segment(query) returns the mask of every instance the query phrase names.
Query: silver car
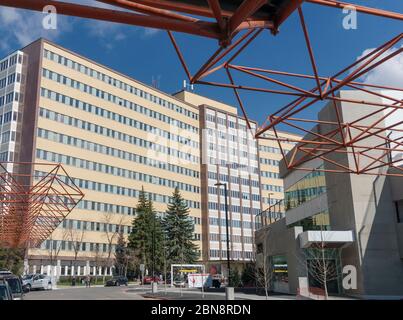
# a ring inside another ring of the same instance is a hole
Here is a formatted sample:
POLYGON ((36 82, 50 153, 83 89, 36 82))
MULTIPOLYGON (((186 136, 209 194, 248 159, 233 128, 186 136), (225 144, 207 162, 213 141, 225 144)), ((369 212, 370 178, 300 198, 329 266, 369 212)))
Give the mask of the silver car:
POLYGON ((24 276, 23 276, 22 280, 23 282, 23 286, 29 290, 38 289, 47 290, 51 290, 52 288, 52 280, 49 276, 41 274, 28 274, 24 276))

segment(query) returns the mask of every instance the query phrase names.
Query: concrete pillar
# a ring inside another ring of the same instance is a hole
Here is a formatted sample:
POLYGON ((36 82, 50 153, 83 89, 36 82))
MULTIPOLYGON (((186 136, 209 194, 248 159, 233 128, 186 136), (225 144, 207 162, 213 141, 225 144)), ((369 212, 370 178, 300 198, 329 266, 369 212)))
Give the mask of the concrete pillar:
POLYGON ((104 275, 107 276, 107 267, 105 267, 104 271, 104 275))
POLYGON ((59 279, 61 275, 61 260, 57 260, 56 275, 57 279, 59 279))
POLYGON ((29 272, 29 268, 28 259, 24 259, 24 274, 28 274, 29 272))
POLYGON ((78 266, 77 269, 77 275, 80 276, 81 274, 81 266, 78 266))
POLYGON ((96 273, 96 266, 93 266, 93 274, 95 277, 96 273))
POLYGON ((102 269, 101 265, 98 269, 98 275, 101 276, 102 274, 102 269))
POLYGON ((73 265, 71 268, 71 276, 74 276, 75 274, 75 269, 73 265))
POLYGON ((35 275, 37 271, 37 267, 35 264, 33 267, 33 272, 35 275))
POLYGON ((90 268, 90 263, 87 259, 86 264, 86 275, 89 275, 91 273, 90 268))
POLYGON ((298 296, 301 298, 309 297, 310 296, 309 291, 308 277, 298 277, 298 287, 297 298, 298 296))
POLYGON ((158 292, 158 283, 156 282, 152 282, 152 293, 154 294, 158 292))
POLYGON ((44 270, 44 268, 42 264, 40 267, 40 274, 43 274, 44 270))
POLYGON ((52 275, 51 270, 51 266, 49 265, 47 265, 47 275, 50 276, 52 275))
POLYGON ((109 271, 109 275, 112 276, 113 274, 113 267, 110 267, 109 271))
POLYGON ((67 276, 68 276, 69 267, 67 265, 65 266, 64 275, 67 276))
POLYGON ((234 288, 232 287, 226 287, 225 290, 226 296, 226 300, 234 300, 234 288))

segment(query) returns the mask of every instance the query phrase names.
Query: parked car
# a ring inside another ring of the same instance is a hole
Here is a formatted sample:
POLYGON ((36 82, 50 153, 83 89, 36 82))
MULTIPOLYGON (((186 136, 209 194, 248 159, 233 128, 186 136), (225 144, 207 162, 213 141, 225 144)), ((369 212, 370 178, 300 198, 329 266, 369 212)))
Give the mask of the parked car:
POLYGON ((143 284, 151 284, 153 282, 159 282, 162 280, 157 276, 153 276, 155 277, 149 276, 145 276, 143 280, 143 284))
POLYGON ((173 285, 176 287, 180 287, 185 288, 187 285, 187 281, 184 279, 176 279, 175 281, 174 279, 173 285))
POLYGON ((23 276, 22 280, 23 286, 27 288, 27 290, 39 289, 46 290, 51 290, 52 288, 52 284, 51 277, 41 274, 28 274, 24 276, 23 276))
POLYGON ((0 282, 0 300, 11 300, 13 299, 11 290, 7 282, 0 282))
POLYGON ((14 300, 22 300, 24 295, 24 292, 21 278, 11 273, 9 274, 0 274, 0 283, 7 283, 11 292, 13 301, 14 300))
POLYGON ((128 285, 128 281, 127 277, 123 276, 116 276, 110 279, 106 282, 105 286, 118 286, 123 285, 127 286, 128 285))

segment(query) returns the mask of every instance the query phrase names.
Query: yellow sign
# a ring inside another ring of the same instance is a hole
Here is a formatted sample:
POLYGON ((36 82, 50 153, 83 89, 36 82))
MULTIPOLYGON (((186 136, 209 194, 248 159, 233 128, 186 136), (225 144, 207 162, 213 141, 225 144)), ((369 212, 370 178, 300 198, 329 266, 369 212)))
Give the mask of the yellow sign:
POLYGON ((190 273, 198 272, 197 271, 197 269, 180 269, 179 272, 190 273))

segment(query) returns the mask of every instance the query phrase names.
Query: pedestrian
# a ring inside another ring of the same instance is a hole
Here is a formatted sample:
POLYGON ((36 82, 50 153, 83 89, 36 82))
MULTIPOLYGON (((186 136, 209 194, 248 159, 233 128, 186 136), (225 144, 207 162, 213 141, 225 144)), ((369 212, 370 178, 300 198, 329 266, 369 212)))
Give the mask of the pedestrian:
POLYGON ((86 287, 90 287, 90 278, 88 274, 85 278, 85 283, 86 287))

